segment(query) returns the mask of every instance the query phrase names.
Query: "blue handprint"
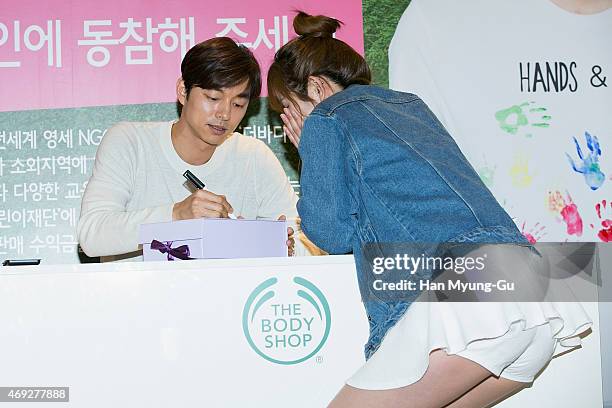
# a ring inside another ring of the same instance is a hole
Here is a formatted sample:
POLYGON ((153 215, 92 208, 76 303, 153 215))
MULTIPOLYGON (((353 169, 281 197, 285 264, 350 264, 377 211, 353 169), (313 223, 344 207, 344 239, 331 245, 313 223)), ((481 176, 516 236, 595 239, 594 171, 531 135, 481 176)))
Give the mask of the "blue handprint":
POLYGON ((592 135, 585 131, 585 137, 589 153, 586 157, 583 154, 579 143, 575 137, 573 138, 578 156, 581 162, 577 165, 569 154, 566 153, 568 159, 574 171, 575 171, 583 175, 588 186, 593 190, 597 190, 605 182, 605 175, 600 169, 598 161, 601 154, 601 149, 597 137, 592 135))

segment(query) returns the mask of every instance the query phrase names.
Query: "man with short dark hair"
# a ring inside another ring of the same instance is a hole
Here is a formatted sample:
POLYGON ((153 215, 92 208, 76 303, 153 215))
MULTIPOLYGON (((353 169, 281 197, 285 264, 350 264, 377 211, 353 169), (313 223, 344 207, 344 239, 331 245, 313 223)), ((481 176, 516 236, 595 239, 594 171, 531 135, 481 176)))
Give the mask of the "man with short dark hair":
POLYGON ((180 118, 173 122, 123 122, 109 128, 98 149, 92 176, 84 193, 78 229, 79 243, 88 256, 102 256, 104 261, 139 257, 138 228, 140 224, 206 217, 226 218, 230 214, 251 218, 262 217, 275 219, 282 215, 295 218, 297 198, 276 156, 263 142, 234 132, 246 113, 250 100, 259 96, 261 88, 260 68, 252 53, 229 38, 222 37, 208 40, 196 45, 187 52, 181 65, 181 74, 176 86, 177 97, 182 106, 180 118), (188 169, 206 184, 206 190, 189 191, 182 175, 188 169))

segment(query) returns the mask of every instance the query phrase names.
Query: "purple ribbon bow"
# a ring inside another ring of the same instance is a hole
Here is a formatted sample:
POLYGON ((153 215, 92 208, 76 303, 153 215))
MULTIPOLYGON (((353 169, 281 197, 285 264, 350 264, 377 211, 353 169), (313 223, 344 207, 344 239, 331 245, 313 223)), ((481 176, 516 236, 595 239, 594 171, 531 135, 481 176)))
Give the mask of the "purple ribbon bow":
POLYGON ((167 253, 167 261, 172 261, 176 258, 183 260, 187 260, 194 259, 189 257, 190 251, 188 245, 183 245, 176 248, 171 248, 173 241, 161 242, 154 239, 151 243, 151 249, 160 251, 162 253, 167 253))

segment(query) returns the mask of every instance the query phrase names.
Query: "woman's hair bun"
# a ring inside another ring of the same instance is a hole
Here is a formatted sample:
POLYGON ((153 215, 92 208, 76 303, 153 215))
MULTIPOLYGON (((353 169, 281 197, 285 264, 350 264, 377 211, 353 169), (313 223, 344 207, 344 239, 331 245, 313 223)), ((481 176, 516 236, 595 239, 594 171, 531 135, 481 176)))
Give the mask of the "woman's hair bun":
POLYGON ((293 26, 296 33, 301 36, 322 37, 332 37, 335 32, 340 28, 342 22, 336 19, 329 17, 320 15, 316 16, 312 16, 302 11, 299 11, 293 21, 293 26))

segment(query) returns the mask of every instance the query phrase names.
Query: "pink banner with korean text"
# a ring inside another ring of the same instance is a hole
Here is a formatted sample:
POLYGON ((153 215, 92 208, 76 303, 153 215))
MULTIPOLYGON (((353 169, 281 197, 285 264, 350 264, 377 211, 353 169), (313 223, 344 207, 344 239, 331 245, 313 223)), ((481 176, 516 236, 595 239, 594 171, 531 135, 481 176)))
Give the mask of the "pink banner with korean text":
MULTIPOLYGON (((91 262, 78 248, 76 230, 80 211, 81 197, 92 171, 97 149, 109 128, 119 122, 173 121, 178 117, 175 88, 183 55, 195 44, 216 36, 229 36, 252 50, 260 63, 264 77, 276 51, 295 36, 291 23, 297 10, 336 17, 345 23, 336 36, 363 53, 362 0, 341 0, 334 2, 315 0, 237 0, 230 2, 203 0, 46 0, 1 0, 0 5, 0 262, 5 259, 41 258, 43 264, 91 262)), ((264 142, 279 159, 296 194, 300 192, 297 151, 285 135, 279 116, 269 111, 265 97, 250 104, 247 115, 236 131, 264 142)), ((262 96, 268 96, 264 85, 262 96)))
POLYGON ((265 72, 276 50, 295 36, 291 23, 296 10, 333 16, 346 23, 336 36, 363 52, 362 12, 360 0, 340 0, 336 2, 273 0, 221 2, 186 0, 155 1, 147 0, 125 1, 113 0, 101 1, 95 0, 75 1, 53 0, 42 2, 35 0, 3 1, 0 17, 0 111, 8 111, 171 102, 175 100, 174 83, 180 74, 180 61, 188 49, 200 41, 216 36, 229 36, 253 50, 265 72))

